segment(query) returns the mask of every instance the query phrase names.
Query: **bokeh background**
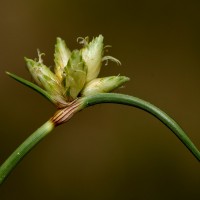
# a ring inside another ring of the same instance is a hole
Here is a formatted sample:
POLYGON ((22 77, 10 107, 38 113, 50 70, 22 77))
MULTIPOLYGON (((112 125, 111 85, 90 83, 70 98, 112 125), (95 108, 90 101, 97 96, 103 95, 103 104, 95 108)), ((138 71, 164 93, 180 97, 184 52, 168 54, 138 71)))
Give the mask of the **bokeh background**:
MULTIPOLYGON (((53 66, 53 56, 55 40, 58 35, 65 39, 70 49, 80 48, 76 41, 77 37, 104 35, 106 44, 112 45, 108 53, 122 61, 122 67, 110 62, 108 66, 103 66, 100 76, 116 75, 120 74, 128 76, 132 79, 124 88, 116 91, 136 96, 151 102, 165 111, 177 121, 189 135, 196 145, 200 148, 199 116, 200 110, 200 27, 200 1, 157 0, 125 1, 103 0, 99 1, 85 0, 70 1, 66 0, 5 1, 1 0, 0 5, 0 86, 1 95, 0 102, 0 162, 2 163, 13 150, 38 127, 53 115, 55 108, 41 96, 6 76, 4 72, 9 71, 30 80, 30 76, 25 68, 24 56, 33 58, 37 56, 36 48, 46 53, 44 60, 48 66, 53 66)), ((17 167, 0 188, 0 200, 30 199, 47 200, 132 200, 136 199, 147 200, 172 200, 183 199, 198 200, 200 195, 200 172, 199 163, 192 155, 168 129, 151 115, 135 108, 117 105, 100 105, 86 109, 75 116, 67 123, 57 128, 34 149, 17 167)))

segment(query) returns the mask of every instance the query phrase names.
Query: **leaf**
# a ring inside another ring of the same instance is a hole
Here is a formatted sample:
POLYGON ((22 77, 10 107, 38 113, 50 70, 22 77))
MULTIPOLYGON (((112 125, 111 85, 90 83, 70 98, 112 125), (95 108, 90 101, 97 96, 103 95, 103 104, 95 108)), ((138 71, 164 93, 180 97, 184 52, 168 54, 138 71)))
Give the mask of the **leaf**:
POLYGON ((54 103, 54 102, 50 95, 44 90, 35 84, 24 79, 16 75, 9 72, 6 72, 7 76, 8 75, 17 81, 25 85, 34 90, 46 98, 53 103, 54 103))

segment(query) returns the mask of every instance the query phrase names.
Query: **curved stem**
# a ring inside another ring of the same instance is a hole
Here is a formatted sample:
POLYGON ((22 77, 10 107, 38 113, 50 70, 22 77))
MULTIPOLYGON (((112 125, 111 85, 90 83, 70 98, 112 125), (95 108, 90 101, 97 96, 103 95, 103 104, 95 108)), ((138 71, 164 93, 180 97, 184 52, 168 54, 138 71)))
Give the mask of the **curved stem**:
POLYGON ((144 110, 155 116, 171 130, 192 153, 200 162, 200 152, 195 146, 186 134, 178 124, 164 112, 155 106, 139 98, 121 94, 109 93, 104 94, 99 94, 86 97, 82 97, 73 102, 70 106, 62 109, 58 110, 52 118, 44 124, 25 140, 8 158, 0 167, 0 184, 2 183, 15 167, 31 149, 43 139, 46 135, 52 131, 54 127, 59 125, 67 121, 77 112, 85 108, 96 104, 105 103, 114 103, 127 105, 136 107, 144 110))
POLYGON ((180 140, 191 152, 200 162, 200 153, 199 151, 190 139, 179 125, 170 117, 164 112, 155 106, 150 103, 139 98, 127 95, 111 93, 106 93, 104 94, 99 94, 92 96, 85 97, 81 100, 84 102, 84 107, 92 106, 93 105, 103 103, 114 103, 127 105, 136 107, 146 111, 153 115, 157 118, 169 128, 180 140))
POLYGON ((54 127, 54 123, 50 120, 49 120, 38 129, 23 142, 8 158, 0 167, 0 184, 4 183, 3 182, 10 173, 28 152, 39 142, 50 132, 52 131, 54 127))

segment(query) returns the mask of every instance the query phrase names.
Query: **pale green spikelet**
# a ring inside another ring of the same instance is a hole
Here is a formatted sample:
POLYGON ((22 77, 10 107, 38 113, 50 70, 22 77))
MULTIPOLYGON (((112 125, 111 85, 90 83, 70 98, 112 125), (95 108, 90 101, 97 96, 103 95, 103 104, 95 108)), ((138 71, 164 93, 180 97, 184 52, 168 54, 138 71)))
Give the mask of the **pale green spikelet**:
POLYGON ((70 98, 75 99, 84 86, 86 81, 87 71, 87 67, 84 62, 82 58, 81 52, 78 50, 74 50, 72 53, 68 63, 66 67, 65 68, 65 83, 64 81, 66 91, 66 95, 72 97, 70 98))
POLYGON ((56 42, 55 49, 54 58, 55 66, 54 71, 57 77, 60 81, 62 81, 64 77, 64 69, 67 64, 69 59, 71 55, 71 51, 67 48, 65 41, 58 37, 56 42))
POLYGON ((40 61, 36 61, 31 59, 25 58, 25 59, 27 66, 27 67, 33 78, 36 83, 41 87, 45 89, 51 97, 51 99, 55 102, 60 102, 60 104, 65 104, 66 99, 64 96, 64 87, 60 84, 59 80, 56 76, 47 66, 42 63, 41 59, 38 60, 40 61))
POLYGON ((90 42, 83 47, 82 51, 82 55, 83 59, 85 62, 88 68, 87 77, 86 82, 88 82, 97 77, 100 71, 102 63, 103 49, 103 37, 104 36, 100 35, 99 36, 95 38, 90 42))
POLYGON ((85 85, 84 89, 81 91, 81 95, 84 96, 88 96, 100 93, 107 93, 113 91, 113 90, 118 88, 124 84, 126 82, 130 80, 128 77, 124 76, 109 76, 111 77, 98 78, 94 79, 85 85))

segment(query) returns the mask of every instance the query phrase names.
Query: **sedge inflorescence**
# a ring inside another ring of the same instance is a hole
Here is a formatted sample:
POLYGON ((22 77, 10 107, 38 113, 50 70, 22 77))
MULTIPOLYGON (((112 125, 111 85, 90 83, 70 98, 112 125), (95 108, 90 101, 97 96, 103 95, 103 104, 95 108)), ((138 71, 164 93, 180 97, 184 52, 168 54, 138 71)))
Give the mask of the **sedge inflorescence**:
POLYGON ((96 94, 101 93, 105 93, 110 92, 119 87, 129 80, 129 78, 125 76, 112 76, 100 78, 97 78, 99 74, 103 61, 110 60, 120 63, 117 59, 111 56, 104 56, 104 51, 103 36, 99 35, 98 37, 94 38, 90 43, 88 37, 84 38, 78 38, 83 46, 80 50, 75 50, 71 51, 67 46, 64 40, 60 38, 57 38, 55 48, 54 59, 55 65, 53 71, 43 63, 42 56, 43 54, 39 52, 38 53, 39 58, 34 60, 33 59, 25 58, 26 63, 27 67, 33 78, 36 84, 42 88, 47 93, 51 100, 58 108, 62 108, 67 106, 71 102, 77 98, 96 94))

